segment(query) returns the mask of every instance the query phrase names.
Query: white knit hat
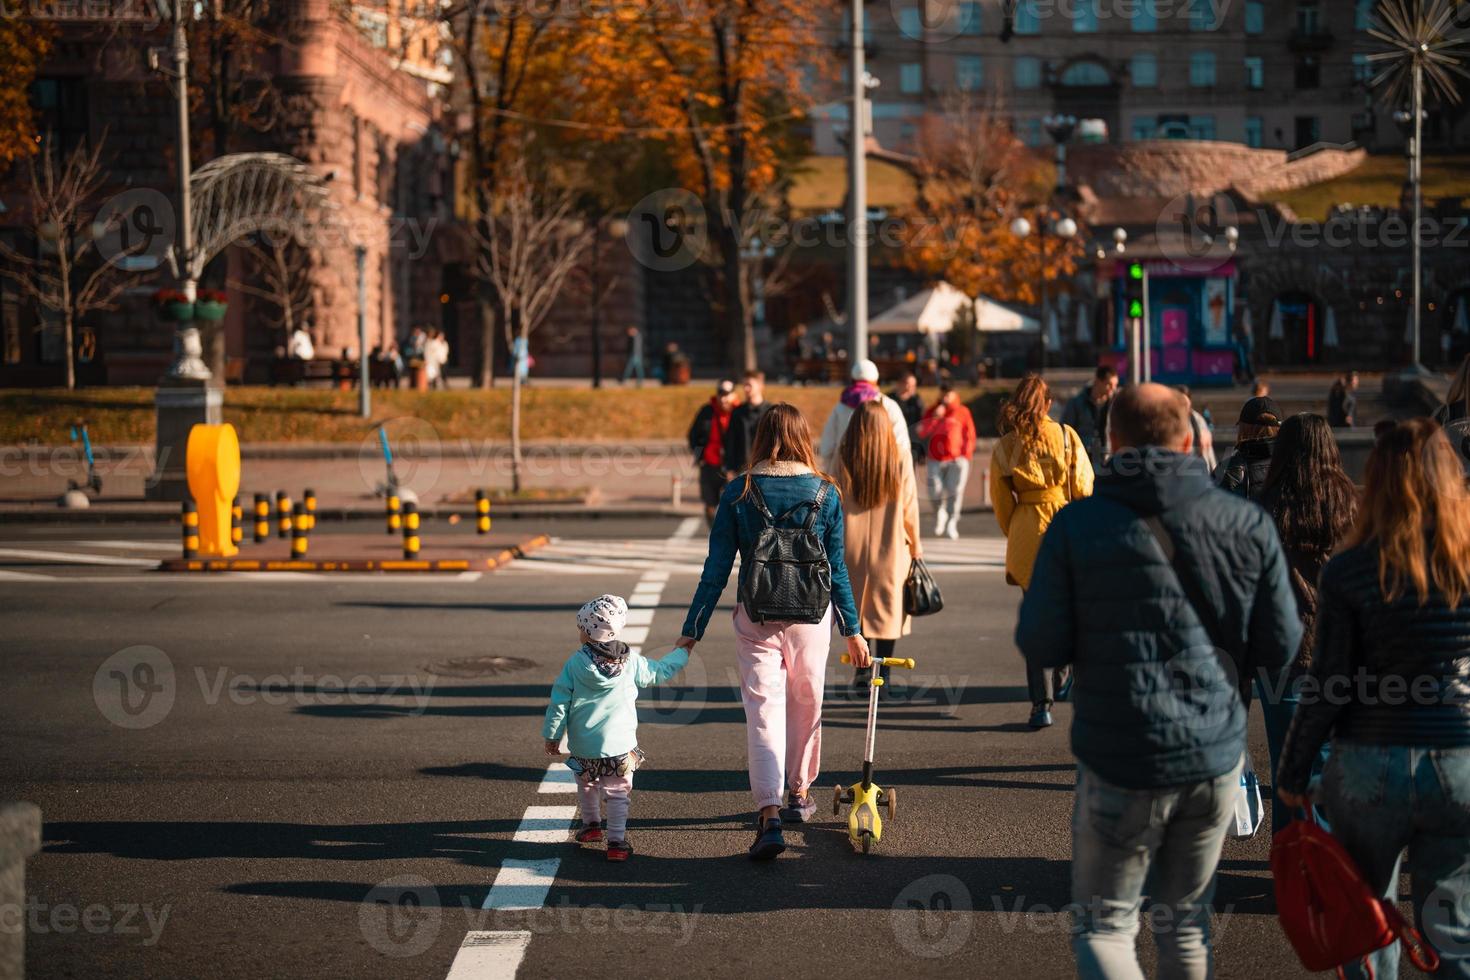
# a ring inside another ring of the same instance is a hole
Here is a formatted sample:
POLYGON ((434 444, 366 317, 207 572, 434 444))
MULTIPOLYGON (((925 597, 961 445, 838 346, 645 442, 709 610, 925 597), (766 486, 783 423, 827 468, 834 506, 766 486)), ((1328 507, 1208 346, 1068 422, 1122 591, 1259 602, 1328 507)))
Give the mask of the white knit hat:
POLYGON ((869 359, 860 359, 854 365, 851 372, 852 380, 863 381, 875 384, 879 381, 879 371, 875 363, 869 359))
POLYGON ((626 625, 628 610, 627 604, 623 598, 611 595, 602 595, 586 603, 578 612, 577 619, 579 627, 595 642, 606 643, 616 639, 626 625))

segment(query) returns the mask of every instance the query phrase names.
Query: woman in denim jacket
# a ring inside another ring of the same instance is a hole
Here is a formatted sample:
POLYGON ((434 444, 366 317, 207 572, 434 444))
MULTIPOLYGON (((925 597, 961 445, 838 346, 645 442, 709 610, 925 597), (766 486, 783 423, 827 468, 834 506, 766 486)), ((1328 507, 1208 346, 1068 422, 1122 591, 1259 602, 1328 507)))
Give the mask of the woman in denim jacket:
MULTIPOLYGON (((1320 579, 1317 646, 1286 741, 1276 779, 1278 794, 1287 805, 1305 807, 1319 747, 1331 736, 1331 751, 1315 800, 1372 887, 1391 899, 1396 895, 1401 857, 1407 849, 1416 923, 1444 961, 1437 975, 1470 977, 1470 506, 1459 461, 1440 427, 1426 418, 1400 424, 1380 439, 1367 464, 1365 494, 1348 547, 1327 563, 1320 579)), ((1398 944, 1392 944, 1342 968, 1343 977, 1397 977, 1398 944)))
POLYGON ((759 423, 747 473, 726 486, 714 519, 703 573, 678 644, 689 650, 701 639, 726 585, 737 553, 748 563, 763 522, 749 488, 757 487, 771 514, 780 515, 797 506, 795 519, 805 520, 809 508, 799 506, 807 501, 818 506, 813 530, 823 543, 831 572, 831 607, 820 623, 753 622, 739 601, 733 615, 746 719, 751 788, 759 811, 750 857, 760 860, 773 858, 785 849, 781 821, 802 822, 811 818, 817 808, 808 791, 820 774, 821 709, 833 614, 855 666, 867 667, 869 660, 844 559, 844 518, 838 492, 830 479, 817 471, 809 428, 800 411, 788 404, 775 404, 759 423), (783 786, 789 786, 788 806, 781 808, 783 786))

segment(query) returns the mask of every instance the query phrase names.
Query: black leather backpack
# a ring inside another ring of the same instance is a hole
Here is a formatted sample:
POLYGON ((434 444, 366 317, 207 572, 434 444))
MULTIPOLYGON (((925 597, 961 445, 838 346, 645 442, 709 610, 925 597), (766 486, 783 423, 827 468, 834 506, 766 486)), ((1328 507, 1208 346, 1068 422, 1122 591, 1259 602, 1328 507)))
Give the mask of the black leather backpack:
POLYGON ((823 541, 813 529, 831 485, 823 481, 814 499, 799 502, 777 517, 773 516, 756 482, 751 480, 749 498, 762 523, 748 561, 742 566, 739 582, 739 598, 749 618, 756 623, 776 622, 810 624, 821 623, 831 604, 832 571, 823 541), (811 509, 804 523, 795 527, 783 526, 804 506, 811 509))

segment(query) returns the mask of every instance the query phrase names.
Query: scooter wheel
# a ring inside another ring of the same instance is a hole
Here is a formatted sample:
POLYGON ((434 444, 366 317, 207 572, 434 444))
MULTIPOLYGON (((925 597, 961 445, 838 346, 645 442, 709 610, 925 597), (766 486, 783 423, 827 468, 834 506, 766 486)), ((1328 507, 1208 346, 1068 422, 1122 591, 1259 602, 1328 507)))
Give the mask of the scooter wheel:
POLYGON ((888 819, 891 821, 895 819, 896 809, 896 790, 890 787, 885 791, 888 819))
POLYGON ((870 852, 872 837, 871 833, 865 833, 862 835, 861 848, 862 852, 866 855, 870 852))
POLYGON ((843 800, 844 791, 841 785, 834 786, 833 797, 833 815, 836 816, 840 815, 841 807, 843 800))

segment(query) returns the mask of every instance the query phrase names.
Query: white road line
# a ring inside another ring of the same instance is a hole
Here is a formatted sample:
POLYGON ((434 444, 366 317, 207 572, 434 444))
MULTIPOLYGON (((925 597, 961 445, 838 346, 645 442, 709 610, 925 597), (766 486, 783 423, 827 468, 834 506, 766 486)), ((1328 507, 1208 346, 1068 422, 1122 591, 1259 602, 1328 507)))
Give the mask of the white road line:
POLYGON ((649 626, 652 622, 655 610, 651 608, 630 608, 626 615, 626 624, 629 626, 649 626))
POLYGON ((0 570, 0 581, 55 581, 56 577, 46 575, 0 570))
POLYGON ((539 794, 576 792, 575 774, 561 762, 555 762, 550 765, 537 790, 539 794))
POLYGON ((456 577, 457 581, 472 582, 478 581, 482 578, 484 573, 481 571, 465 571, 459 573, 456 577))
POLYGON ((452 964, 446 980, 510 980, 515 976, 532 936, 529 931, 471 931, 466 936, 452 964))
POLYGON ((531 806, 527 808, 521 822, 514 833, 512 840, 519 843, 533 843, 556 844, 564 843, 567 838, 567 832, 577 812, 576 805, 556 805, 554 806, 531 806))
POLYGON ((494 883, 482 906, 482 910, 531 910, 542 907, 554 882, 560 859, 553 857, 537 860, 506 859, 502 864, 494 883))
POLYGON ((157 560, 66 552, 58 552, 11 548, 0 548, 0 558, 8 558, 67 564, 111 566, 141 568, 153 568, 157 566, 157 560))
POLYGON ((671 540, 676 541, 688 540, 697 534, 703 522, 699 518, 691 517, 683 520, 675 531, 671 536, 671 540))
POLYGON ((107 548, 125 550, 143 550, 170 553, 180 551, 181 546, 179 541, 138 540, 117 540, 92 540, 70 541, 65 542, 70 546, 84 547, 107 548))

